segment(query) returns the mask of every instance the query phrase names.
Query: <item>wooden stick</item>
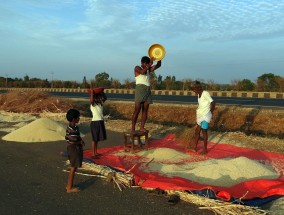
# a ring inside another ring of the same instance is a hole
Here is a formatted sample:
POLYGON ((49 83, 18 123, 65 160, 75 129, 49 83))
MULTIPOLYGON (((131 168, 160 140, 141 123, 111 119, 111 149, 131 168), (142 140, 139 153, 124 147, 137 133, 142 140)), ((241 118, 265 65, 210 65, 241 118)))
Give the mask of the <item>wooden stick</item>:
POLYGON ((115 181, 115 177, 113 177, 113 180, 116 184, 120 191, 122 191, 121 187, 120 186, 116 180, 115 181))
MULTIPOLYGON (((105 176, 99 175, 88 174, 86 173, 75 172, 75 174, 87 176, 97 177, 102 178, 107 178, 105 176)), ((71 171, 65 170, 62 171, 64 172, 68 172, 68 173, 71 171)))
POLYGON ((129 173, 137 164, 138 163, 135 164, 127 171, 124 173, 129 173))

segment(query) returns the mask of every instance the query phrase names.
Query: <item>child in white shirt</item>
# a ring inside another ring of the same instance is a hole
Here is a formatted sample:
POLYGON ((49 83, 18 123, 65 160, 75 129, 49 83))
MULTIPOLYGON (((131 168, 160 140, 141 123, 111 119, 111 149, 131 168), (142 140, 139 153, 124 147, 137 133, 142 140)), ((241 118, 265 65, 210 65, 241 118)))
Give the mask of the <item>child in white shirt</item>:
POLYGON ((97 150, 99 140, 100 141, 102 141, 107 139, 106 131, 105 126, 103 115, 103 104, 106 100, 107 98, 104 92, 103 91, 99 93, 95 93, 93 88, 91 86, 90 99, 90 109, 92 113, 92 120, 90 124, 90 126, 92 137, 92 158, 99 158, 100 155, 97 150))

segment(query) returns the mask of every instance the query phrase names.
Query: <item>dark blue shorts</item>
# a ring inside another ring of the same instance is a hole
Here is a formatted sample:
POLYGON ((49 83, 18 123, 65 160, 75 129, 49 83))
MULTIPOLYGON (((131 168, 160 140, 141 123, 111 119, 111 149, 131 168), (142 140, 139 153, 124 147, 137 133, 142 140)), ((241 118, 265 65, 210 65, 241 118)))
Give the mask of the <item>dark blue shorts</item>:
POLYGON ((80 167, 82 166, 83 156, 83 149, 82 145, 76 144, 69 144, 67 147, 68 158, 70 162, 71 167, 80 167))

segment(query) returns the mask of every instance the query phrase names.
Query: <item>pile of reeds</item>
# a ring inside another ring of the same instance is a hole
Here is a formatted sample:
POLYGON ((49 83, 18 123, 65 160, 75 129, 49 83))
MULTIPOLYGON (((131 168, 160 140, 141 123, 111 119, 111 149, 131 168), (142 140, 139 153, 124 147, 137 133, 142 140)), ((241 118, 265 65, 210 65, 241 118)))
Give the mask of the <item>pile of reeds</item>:
POLYGON ((59 98, 53 97, 49 95, 49 94, 45 92, 33 91, 12 91, 5 94, 1 94, 0 97, 0 109, 6 111, 10 112, 23 113, 31 113, 36 114, 45 112, 60 113, 66 112, 68 109, 72 107, 71 103, 66 101, 59 98))
POLYGON ((121 187, 132 187, 134 184, 134 176, 131 174, 126 173, 118 171, 116 171, 107 166, 101 165, 99 165, 87 160, 84 160, 82 165, 82 169, 95 173, 99 174, 106 177, 107 181, 113 181, 117 186, 120 190, 122 190, 121 187))
POLYGON ((169 190, 171 191, 166 191, 168 195, 172 195, 174 194, 179 195, 180 199, 186 202, 195 204, 200 206, 199 209, 205 209, 213 211, 215 214, 219 214, 221 215, 225 214, 234 215, 266 215, 267 211, 262 210, 256 207, 247 206, 242 204, 240 204, 242 199, 238 199, 240 203, 236 204, 231 202, 226 202, 218 200, 207 198, 205 195, 204 197, 186 192, 184 191, 175 191, 169 190))

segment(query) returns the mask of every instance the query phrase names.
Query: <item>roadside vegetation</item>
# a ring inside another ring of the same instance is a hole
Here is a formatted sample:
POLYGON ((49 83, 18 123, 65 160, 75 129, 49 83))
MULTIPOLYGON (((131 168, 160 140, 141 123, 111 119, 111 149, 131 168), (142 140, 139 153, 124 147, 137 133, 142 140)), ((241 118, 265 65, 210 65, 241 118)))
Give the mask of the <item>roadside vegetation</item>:
MULTIPOLYGON (((236 106, 228 106, 218 105, 213 115, 213 119, 210 124, 210 129, 219 132, 242 132, 248 135, 254 135, 266 137, 277 137, 283 139, 284 137, 284 114, 282 110, 269 109, 263 108, 247 108, 236 106)), ((195 126, 196 122, 196 116, 195 112, 197 107, 196 105, 181 105, 154 103, 149 110, 148 119, 149 122, 172 126, 177 126, 191 128, 195 126)), ((131 120, 133 109, 133 104, 129 102, 107 101, 105 106, 107 112, 112 118, 117 119, 131 120)))
MULTIPOLYGON (((96 75, 93 80, 87 81, 86 77, 82 77, 82 82, 71 81, 53 80, 44 80, 36 78, 31 78, 27 75, 21 78, 0 77, 0 88, 76 88, 80 88, 85 89, 90 87, 90 85, 97 86, 101 86, 106 88, 121 89, 135 89, 135 82, 131 79, 127 79, 122 82, 116 79, 111 78, 107 72, 103 72, 96 75)), ((258 77, 256 81, 252 81, 247 79, 239 80, 232 80, 230 84, 220 84, 216 83, 212 80, 208 80, 198 79, 203 85, 204 89, 208 90, 217 91, 228 91, 232 90, 237 91, 270 92, 284 92, 284 77, 278 76, 271 73, 266 73, 258 77)), ((161 75, 157 76, 154 72, 151 75, 151 85, 153 90, 190 90, 193 82, 192 78, 188 78, 181 80, 176 80, 176 76, 170 76, 162 77, 161 75)))

